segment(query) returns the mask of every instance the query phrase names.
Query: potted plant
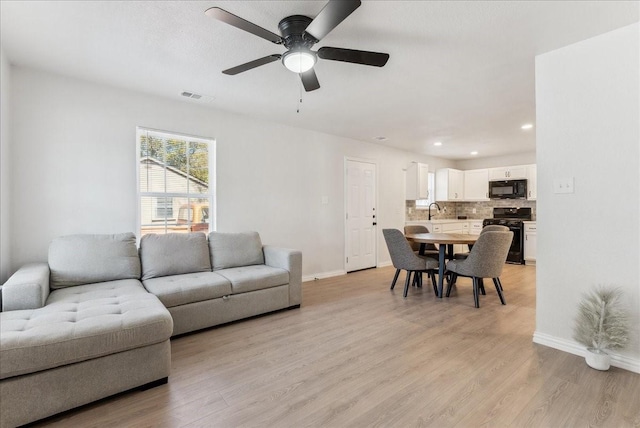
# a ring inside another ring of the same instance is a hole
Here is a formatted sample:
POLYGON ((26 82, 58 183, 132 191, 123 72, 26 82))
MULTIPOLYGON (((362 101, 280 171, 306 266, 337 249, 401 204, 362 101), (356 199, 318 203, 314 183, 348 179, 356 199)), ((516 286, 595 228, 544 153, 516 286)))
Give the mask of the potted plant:
POLYGON ((629 340, 629 315, 621 308, 620 301, 622 293, 620 289, 614 288, 600 287, 584 296, 579 306, 574 331, 574 339, 587 347, 585 359, 589 366, 598 370, 608 370, 610 366, 610 357, 606 350, 612 350, 624 348, 629 340))

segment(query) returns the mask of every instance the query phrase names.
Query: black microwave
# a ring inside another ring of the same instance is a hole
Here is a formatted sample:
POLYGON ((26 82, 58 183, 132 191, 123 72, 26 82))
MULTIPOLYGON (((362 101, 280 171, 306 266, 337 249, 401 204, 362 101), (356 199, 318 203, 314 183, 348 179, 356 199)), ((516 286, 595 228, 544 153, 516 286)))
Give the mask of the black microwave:
POLYGON ((527 181, 525 178, 520 180, 513 180, 491 181, 489 183, 489 199, 526 199, 527 191, 527 181))

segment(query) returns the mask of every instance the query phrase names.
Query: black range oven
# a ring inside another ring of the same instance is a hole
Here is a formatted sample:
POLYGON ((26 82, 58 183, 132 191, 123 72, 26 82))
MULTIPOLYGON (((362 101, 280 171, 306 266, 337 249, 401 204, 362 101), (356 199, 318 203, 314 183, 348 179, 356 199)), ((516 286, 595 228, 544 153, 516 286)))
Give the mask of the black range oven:
POLYGON ((514 234, 513 240, 507 258, 507 263, 520 264, 524 264, 524 228, 523 221, 529 221, 532 219, 531 208, 527 207, 521 208, 493 208, 493 218, 483 220, 483 227, 489 225, 502 225, 508 227, 514 234))

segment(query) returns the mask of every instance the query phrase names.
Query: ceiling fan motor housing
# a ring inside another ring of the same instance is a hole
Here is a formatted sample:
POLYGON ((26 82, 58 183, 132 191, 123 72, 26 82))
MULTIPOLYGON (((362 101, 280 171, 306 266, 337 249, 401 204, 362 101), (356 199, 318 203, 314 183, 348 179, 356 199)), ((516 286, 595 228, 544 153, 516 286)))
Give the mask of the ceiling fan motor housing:
POLYGON ((312 21, 312 19, 306 16, 300 15, 294 15, 284 18, 279 22, 278 27, 284 41, 284 45, 287 49, 296 48, 304 48, 309 49, 318 41, 304 31, 312 21))

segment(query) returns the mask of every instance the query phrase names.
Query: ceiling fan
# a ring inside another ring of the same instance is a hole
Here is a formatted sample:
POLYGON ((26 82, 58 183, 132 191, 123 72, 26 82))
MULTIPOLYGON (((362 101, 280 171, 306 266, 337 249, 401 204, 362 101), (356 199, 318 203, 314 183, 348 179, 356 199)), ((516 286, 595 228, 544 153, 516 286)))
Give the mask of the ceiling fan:
POLYGON ((286 68, 300 75, 303 86, 307 92, 319 89, 320 85, 313 68, 318 58, 329 60, 381 67, 385 65, 389 58, 390 54, 331 47, 322 47, 315 52, 310 49, 329 33, 361 5, 361 0, 330 0, 314 19, 301 15, 295 15, 286 17, 279 22, 278 26, 281 36, 276 34, 217 7, 210 8, 205 11, 206 15, 248 32, 276 44, 283 45, 288 50, 283 54, 273 54, 221 71, 228 75, 234 75, 281 59, 286 68))

